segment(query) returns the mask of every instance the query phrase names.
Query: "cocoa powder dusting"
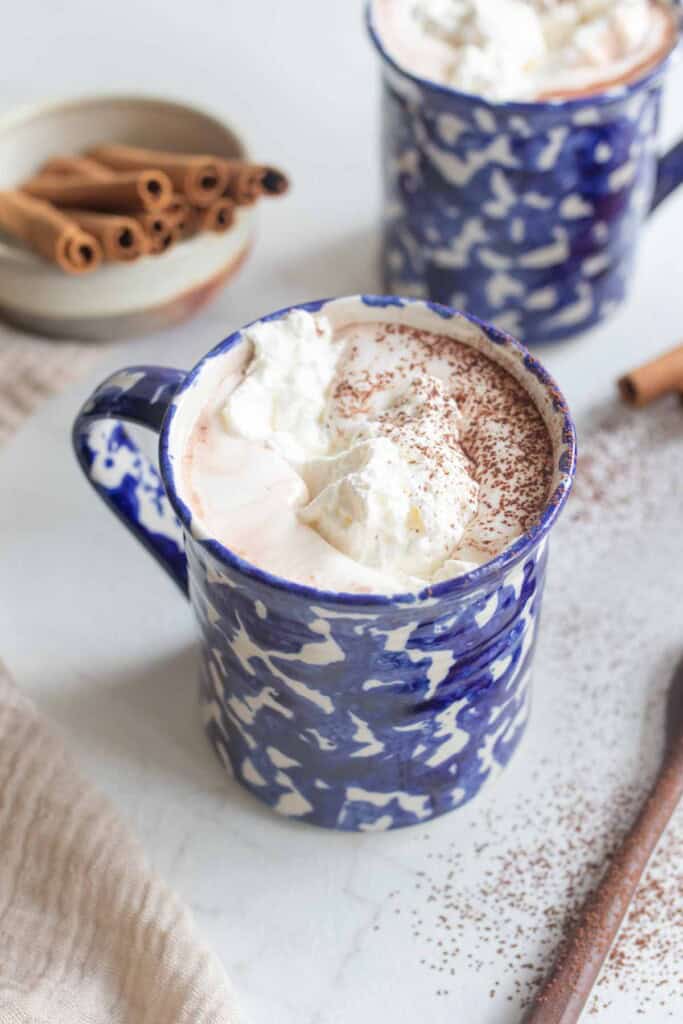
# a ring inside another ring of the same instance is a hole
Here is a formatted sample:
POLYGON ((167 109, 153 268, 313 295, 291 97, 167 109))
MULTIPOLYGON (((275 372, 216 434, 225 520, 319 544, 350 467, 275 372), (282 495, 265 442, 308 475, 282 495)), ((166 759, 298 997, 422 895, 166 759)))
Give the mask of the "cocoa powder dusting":
MULTIPOLYGON (((469 472, 480 485, 479 506, 475 522, 465 535, 463 545, 475 549, 483 562, 499 553, 511 541, 536 523, 547 502, 554 468, 551 442, 544 422, 526 389, 497 363, 469 345, 403 324, 373 324, 373 346, 368 350, 354 340, 366 325, 354 325, 338 332, 336 338, 346 340, 347 350, 338 367, 330 427, 336 419, 361 419, 373 410, 375 417, 389 394, 431 376, 442 379, 454 410, 459 413, 459 439, 450 433, 454 419, 438 407, 438 395, 431 396, 442 427, 440 444, 460 443, 469 460, 469 472), (369 351, 376 357, 377 351, 392 364, 390 369, 367 365, 369 351)), ((433 488, 447 484, 438 472, 428 484, 433 488)), ((436 466, 445 469, 445 459, 436 466)))
MULTIPOLYGON (((666 693, 675 667, 683 654, 683 486, 683 412, 674 397, 640 414, 615 406, 598 422, 580 425, 581 454, 575 491, 551 539, 549 574, 534 676, 534 711, 521 751, 484 797, 414 834, 408 849, 414 873, 401 890, 387 894, 386 914, 375 927, 408 928, 416 962, 433 982, 432 995, 447 999, 453 1011, 468 1005, 477 1024, 517 1022, 541 985, 581 907, 638 811, 656 773, 663 746, 666 693)), ((611 1022, 683 1019, 683 807, 679 810, 652 860, 590 1000, 585 1016, 611 1022)))

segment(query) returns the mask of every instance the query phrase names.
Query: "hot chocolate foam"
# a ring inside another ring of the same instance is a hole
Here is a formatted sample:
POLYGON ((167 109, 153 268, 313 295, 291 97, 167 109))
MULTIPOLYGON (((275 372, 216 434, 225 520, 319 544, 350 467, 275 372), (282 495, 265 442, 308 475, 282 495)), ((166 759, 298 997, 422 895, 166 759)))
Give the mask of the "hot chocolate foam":
POLYGON ((422 77, 494 100, 527 100, 569 97, 603 91, 642 74, 659 61, 674 44, 676 33, 672 9, 662 0, 374 0, 374 22, 389 53, 401 66, 422 77))
POLYGON ((503 368, 470 345, 404 325, 360 323, 332 331, 327 320, 299 311, 280 321, 259 325, 247 332, 240 363, 232 366, 194 426, 184 458, 184 486, 194 513, 200 516, 205 531, 250 562, 281 577, 327 590, 386 593, 414 589, 458 575, 493 558, 537 520, 547 500, 552 472, 552 447, 545 424, 525 388, 503 368))

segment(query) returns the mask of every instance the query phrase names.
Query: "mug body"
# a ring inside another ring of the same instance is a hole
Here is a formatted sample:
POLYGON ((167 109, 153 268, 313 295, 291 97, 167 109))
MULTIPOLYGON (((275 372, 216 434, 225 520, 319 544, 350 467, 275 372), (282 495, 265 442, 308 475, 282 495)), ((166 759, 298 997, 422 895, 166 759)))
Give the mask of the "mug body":
POLYGON ((543 540, 519 564, 482 586, 461 595, 377 606, 299 595, 241 576, 190 539, 186 545, 191 597, 201 632, 201 702, 207 735, 227 769, 256 796, 282 814, 334 829, 373 831, 420 823, 464 804, 507 764, 523 734, 529 713, 530 679, 547 557, 543 540))
POLYGON ((384 48, 369 11, 369 31, 382 62, 382 151, 384 194, 382 266, 386 291, 418 296, 469 310, 530 343, 558 340, 591 327, 617 308, 627 294, 640 230, 653 202, 658 162, 656 148, 662 86, 667 60, 645 78, 610 92, 563 102, 496 103, 412 76, 393 61, 384 48))
POLYGON ((190 597, 201 633, 201 699, 208 736, 226 767, 245 787, 279 813, 314 824, 345 830, 382 830, 423 822, 468 802, 508 761, 523 735, 529 708, 529 684, 544 582, 548 534, 569 492, 575 465, 575 436, 567 408, 555 385, 527 351, 510 337, 469 317, 424 302, 364 296, 310 305, 339 326, 356 321, 397 321, 456 338, 483 350, 524 383, 545 419, 553 444, 555 468, 551 497, 538 525, 490 562, 467 575, 420 592, 392 596, 331 593, 292 583, 249 565, 209 536, 183 499, 179 470, 185 445, 199 410, 224 372, 223 356, 242 341, 241 331, 224 341, 190 374, 171 405, 161 433, 160 460, 164 486, 184 529, 190 597))

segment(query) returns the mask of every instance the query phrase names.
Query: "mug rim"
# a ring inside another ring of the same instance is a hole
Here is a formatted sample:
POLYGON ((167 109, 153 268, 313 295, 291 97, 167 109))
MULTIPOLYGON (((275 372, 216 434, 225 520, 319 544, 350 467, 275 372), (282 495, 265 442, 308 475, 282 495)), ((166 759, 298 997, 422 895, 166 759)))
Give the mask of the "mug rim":
POLYGON ((676 24, 676 38, 674 44, 650 70, 634 80, 601 92, 567 99, 543 100, 494 100, 425 78, 407 69, 390 55, 374 22, 373 12, 374 0, 367 0, 365 8, 366 30, 377 52, 384 62, 397 74, 423 90, 458 99, 471 104, 478 104, 494 112, 532 115, 541 112, 571 113, 584 106, 602 107, 626 99, 639 90, 647 86, 666 71, 681 43, 681 33, 683 26, 683 11, 671 8, 676 24))
POLYGON ((219 562, 256 581, 319 603, 331 603, 358 607, 408 605, 466 594, 487 584, 492 578, 500 576, 522 559, 544 539, 557 519, 570 493, 576 471, 577 449, 576 430, 565 398, 551 375, 523 344, 506 332, 474 316, 431 301, 415 298, 364 294, 329 298, 294 304, 256 319, 233 332, 204 355, 188 373, 169 406, 162 423, 159 440, 159 467, 167 496, 187 535, 219 562), (170 448, 171 427, 185 396, 209 360, 226 353, 243 341, 244 333, 254 326, 283 318, 293 310, 319 314, 328 304, 360 302, 371 308, 390 308, 421 307, 445 321, 459 317, 478 327, 492 344, 508 348, 517 353, 526 373, 536 377, 551 400, 552 416, 561 420, 559 452, 555 452, 555 469, 560 475, 559 482, 549 496, 536 523, 494 557, 471 571, 441 582, 429 584, 421 590, 383 594, 324 590, 296 582, 269 572, 240 557, 215 538, 203 538, 193 533, 193 512, 179 496, 175 482, 174 458, 170 448))

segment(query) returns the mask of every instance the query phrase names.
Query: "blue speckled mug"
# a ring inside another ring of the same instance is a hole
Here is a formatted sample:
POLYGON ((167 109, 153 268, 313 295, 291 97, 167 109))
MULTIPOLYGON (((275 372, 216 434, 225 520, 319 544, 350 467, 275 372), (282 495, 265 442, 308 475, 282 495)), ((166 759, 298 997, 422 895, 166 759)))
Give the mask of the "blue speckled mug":
POLYGON ((368 30, 383 63, 383 128, 382 151, 385 196, 382 271, 387 291, 417 296, 471 311, 521 338, 527 344, 561 339, 587 329, 614 311, 626 296, 640 231, 646 217, 683 181, 683 142, 658 159, 657 134, 663 81, 671 56, 640 80, 598 95, 560 102, 492 102, 417 77, 400 68, 386 52, 369 9, 368 30))
MULTIPOLYGON (((158 367, 133 367, 104 380, 80 412, 74 426, 74 446, 82 468, 97 492, 189 596, 201 631, 201 698, 208 736, 226 767, 255 795, 282 814, 327 827, 349 830, 382 830, 421 822, 461 806, 506 764, 521 739, 528 713, 529 681, 545 573, 548 534, 568 496, 575 470, 575 434, 566 404, 545 370, 513 338, 468 316, 422 301, 366 296, 306 304, 300 308, 323 313, 336 328, 354 322, 393 321, 454 337, 487 353, 524 384, 543 415, 552 440, 555 466, 550 498, 538 524, 489 563, 466 575, 416 593, 382 596, 323 592, 279 578, 249 564, 207 535, 179 496, 178 474, 190 429, 225 369, 221 356, 244 341, 240 330, 222 342, 189 373, 158 367), (147 426, 160 433, 159 475, 123 428, 121 420, 147 426)), ((264 319, 284 317, 287 309, 264 319)))

